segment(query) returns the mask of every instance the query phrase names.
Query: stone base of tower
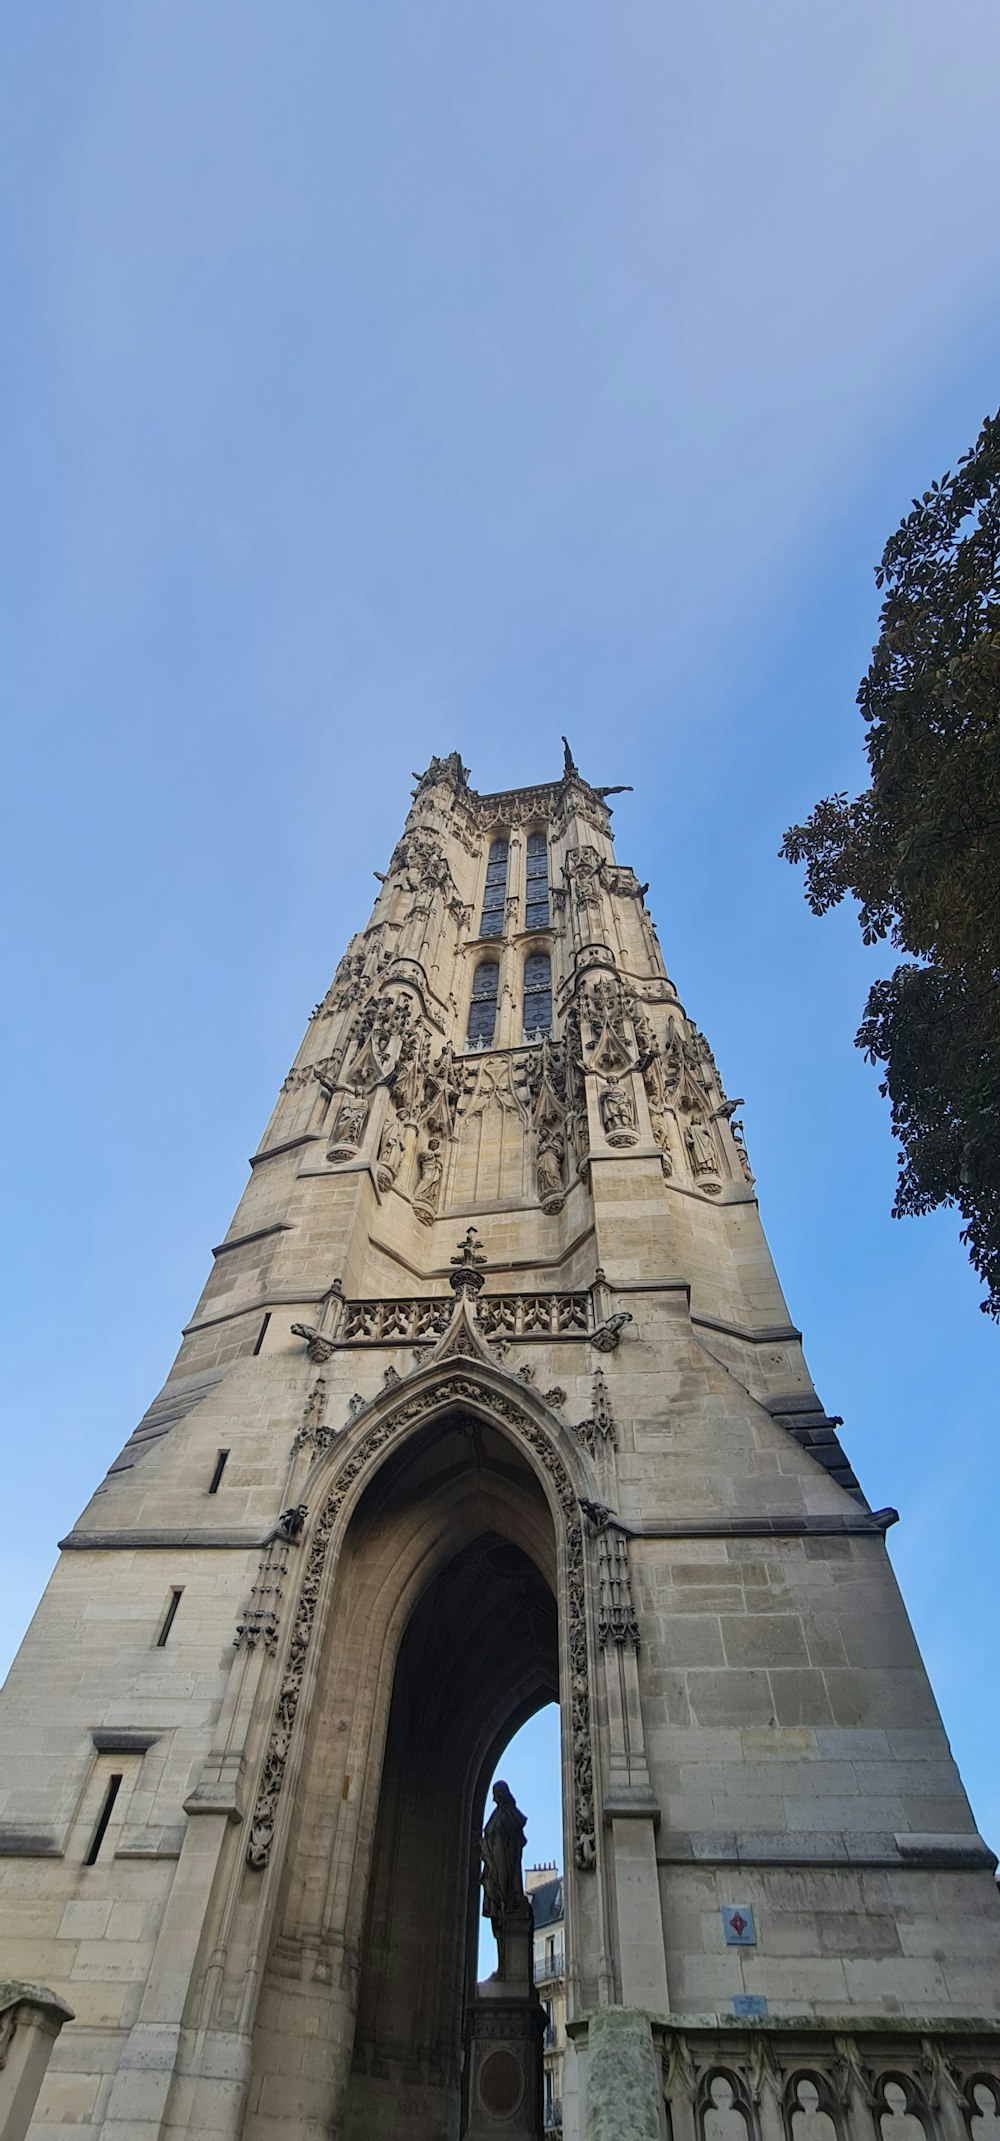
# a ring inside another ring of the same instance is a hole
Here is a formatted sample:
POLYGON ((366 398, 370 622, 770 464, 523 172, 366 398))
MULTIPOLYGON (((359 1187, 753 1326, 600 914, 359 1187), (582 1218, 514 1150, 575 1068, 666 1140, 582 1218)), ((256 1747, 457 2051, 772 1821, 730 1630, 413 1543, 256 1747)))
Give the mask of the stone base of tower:
POLYGON ((463 2141, 541 2141, 543 2131, 542 2043, 546 2018, 535 1994, 510 1996, 509 1987, 486 1985, 478 1988, 479 1995, 468 2007, 466 2018, 463 2141))

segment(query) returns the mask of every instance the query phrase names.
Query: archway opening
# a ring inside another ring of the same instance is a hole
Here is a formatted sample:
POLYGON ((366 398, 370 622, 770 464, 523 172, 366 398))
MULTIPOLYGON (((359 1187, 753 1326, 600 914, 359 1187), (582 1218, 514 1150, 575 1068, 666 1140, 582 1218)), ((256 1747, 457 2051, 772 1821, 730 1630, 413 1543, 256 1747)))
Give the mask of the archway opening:
POLYGON ((398 1641, 381 1768, 359 1962, 353 2058, 343 2128, 352 2141, 416 2141, 460 2134, 463 2014, 478 1979, 480 1914, 479 1843, 487 1791, 501 1753, 528 1719, 559 1700, 559 1655, 555 1536, 546 1496, 528 1459, 500 1430, 462 1413, 441 1421, 387 1462, 359 1506, 352 1527, 356 1555, 395 1539, 402 1559, 420 1545, 427 1574, 398 1641))

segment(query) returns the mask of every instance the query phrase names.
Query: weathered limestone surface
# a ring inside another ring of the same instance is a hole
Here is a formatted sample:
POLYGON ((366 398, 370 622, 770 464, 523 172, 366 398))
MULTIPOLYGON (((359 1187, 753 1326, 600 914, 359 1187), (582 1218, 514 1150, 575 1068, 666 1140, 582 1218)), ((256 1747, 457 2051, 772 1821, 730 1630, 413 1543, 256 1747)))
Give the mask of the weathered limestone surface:
POLYGON ((72 2011, 45 1987, 0 1979, 0 2141, 23 2141, 29 2126, 54 2043, 65 2022, 72 2019, 72 2011))
POLYGON ((586 2086, 565 2091, 566 2141, 611 2098, 616 2044, 659 2059, 674 2141, 844 2141, 995 2141, 1000 1922, 992 1855, 976 1830, 893 1575, 884 1537, 894 1512, 873 1513, 814 1387, 761 1230, 750 1164, 711 1056, 668 980, 637 879, 614 861, 606 802, 572 768, 543 788, 478 798, 454 759, 424 775, 367 928, 352 942, 308 1027, 169 1377, 69 1536, 0 1704, 0 1970, 53 1985, 75 2014, 51 2052, 31 2141, 291 2140, 459 2141, 464 2010, 474 1985, 475 1841, 491 1765, 522 1718, 557 1697, 562 1718, 568 2014, 586 2086), (552 1035, 524 1034, 526 959, 551 959, 552 1035), (549 921, 528 915, 527 837, 546 834, 549 921), (480 934, 491 847, 507 841, 499 935, 480 934), (496 963, 493 1043, 468 1045, 469 1007, 496 963), (726 1944, 723 1907, 751 1917, 755 1944, 726 1944))

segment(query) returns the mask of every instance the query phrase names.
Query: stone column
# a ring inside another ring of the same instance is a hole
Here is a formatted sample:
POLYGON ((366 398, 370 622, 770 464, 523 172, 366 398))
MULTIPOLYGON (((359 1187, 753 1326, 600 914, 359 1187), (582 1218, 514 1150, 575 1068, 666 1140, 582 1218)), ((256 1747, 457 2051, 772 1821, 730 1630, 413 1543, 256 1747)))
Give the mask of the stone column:
POLYGON ((52 1992, 43 1987, 15 1981, 0 1981, 0 2141, 24 2141, 55 2040, 66 2021, 74 2019, 72 2010, 52 1992))
POLYGON ((587 2035, 586 2107, 583 2141, 664 2141, 665 2117, 659 2063, 656 2056, 648 2014, 629 2007, 609 2007, 595 2011, 590 2017, 587 2035))

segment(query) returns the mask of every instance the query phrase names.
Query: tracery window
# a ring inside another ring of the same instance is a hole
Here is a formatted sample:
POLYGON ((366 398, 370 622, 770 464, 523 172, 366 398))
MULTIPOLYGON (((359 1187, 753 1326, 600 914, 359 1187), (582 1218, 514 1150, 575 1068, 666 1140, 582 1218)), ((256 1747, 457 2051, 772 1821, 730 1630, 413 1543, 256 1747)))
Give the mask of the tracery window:
POLYGON ((537 1032, 550 1033, 552 1025, 551 965, 548 953, 533 953, 526 959, 524 969, 524 1001, 523 1022, 525 1034, 531 1036, 537 1032))
POLYGON ((509 844, 505 838, 493 840, 490 848, 480 930, 482 938, 502 935, 503 927, 508 868, 509 844))
POLYGON ((549 924, 548 863, 547 838, 545 832, 537 831, 528 835, 526 846, 526 903, 525 926, 527 930, 546 928, 549 924))
POLYGON ((470 1042, 484 1040, 492 1042, 494 1035, 500 970, 498 962, 490 960, 482 963, 477 967, 474 977, 468 1024, 468 1038, 470 1042))

